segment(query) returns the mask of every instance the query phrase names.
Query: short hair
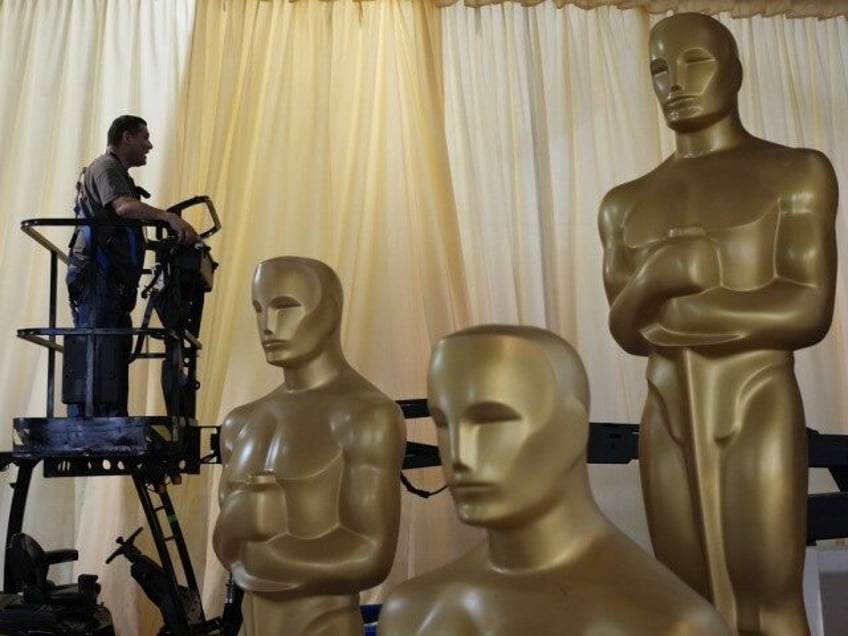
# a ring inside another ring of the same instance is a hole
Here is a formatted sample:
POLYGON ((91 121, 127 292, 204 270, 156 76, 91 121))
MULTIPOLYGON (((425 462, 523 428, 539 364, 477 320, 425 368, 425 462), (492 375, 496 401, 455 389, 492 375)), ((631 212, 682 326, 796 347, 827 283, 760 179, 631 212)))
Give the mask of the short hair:
POLYGON ((133 115, 123 115, 116 118, 109 127, 107 134, 107 143, 112 146, 116 146, 120 144, 124 133, 127 132, 134 134, 143 126, 147 126, 147 122, 140 117, 133 115))

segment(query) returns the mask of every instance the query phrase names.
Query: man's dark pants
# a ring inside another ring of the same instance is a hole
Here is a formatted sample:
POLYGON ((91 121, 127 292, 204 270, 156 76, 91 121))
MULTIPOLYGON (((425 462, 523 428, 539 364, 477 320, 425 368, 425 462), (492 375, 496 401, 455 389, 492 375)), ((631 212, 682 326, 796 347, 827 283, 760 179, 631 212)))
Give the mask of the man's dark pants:
MULTIPOLYGON (((133 326, 128 308, 134 306, 136 289, 124 290, 108 272, 98 271, 95 278, 93 299, 89 282, 69 280, 69 291, 73 321, 76 328, 114 328, 129 329, 133 326)), ((127 416, 128 388, 128 372, 132 338, 131 334, 94 336, 94 358, 95 362, 93 416, 127 416)), ((76 367, 84 369, 87 344, 87 336, 78 336, 75 343, 69 343, 66 337, 66 355, 70 349, 77 355, 82 355, 82 360, 76 360, 76 367)), ((69 417, 85 417, 85 402, 67 402, 67 413, 69 417)), ((80 272, 79 277, 87 276, 87 272, 80 272)))

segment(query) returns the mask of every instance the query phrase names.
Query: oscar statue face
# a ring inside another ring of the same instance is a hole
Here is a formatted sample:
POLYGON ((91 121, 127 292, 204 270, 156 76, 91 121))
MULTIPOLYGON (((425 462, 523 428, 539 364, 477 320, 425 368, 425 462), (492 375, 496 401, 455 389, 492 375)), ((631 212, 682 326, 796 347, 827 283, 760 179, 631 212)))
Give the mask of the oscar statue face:
POLYGON ((341 308, 326 291, 319 277, 311 270, 289 263, 284 265, 273 261, 261 263, 256 273, 253 285, 253 301, 261 343, 268 363, 281 367, 296 366, 313 357, 320 350, 331 334, 339 326, 341 308))
POLYGON ((687 22, 682 29, 679 21, 660 24, 652 31, 650 45, 650 68, 654 89, 669 127, 678 132, 687 132, 707 127, 725 117, 736 109, 736 96, 741 83, 741 68, 733 43, 724 32, 716 28, 716 22, 703 16, 676 16, 687 22))
POLYGON ((445 476, 461 520, 470 525, 489 527, 512 527, 528 523, 542 516, 561 500, 565 473, 584 453, 585 435, 579 434, 586 416, 583 406, 559 395, 558 381, 550 362, 540 347, 532 342, 502 335, 477 335, 448 339, 434 350, 429 382, 430 408, 435 421, 445 476))

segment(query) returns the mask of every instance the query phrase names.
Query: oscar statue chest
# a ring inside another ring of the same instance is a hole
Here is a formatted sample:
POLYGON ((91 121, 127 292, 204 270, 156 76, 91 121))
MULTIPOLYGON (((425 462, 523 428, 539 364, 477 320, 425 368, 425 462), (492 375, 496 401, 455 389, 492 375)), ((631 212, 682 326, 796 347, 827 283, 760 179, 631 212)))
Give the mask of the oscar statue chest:
POLYGON ((273 472, 280 481, 317 480, 336 472, 333 467, 340 462, 343 454, 342 443, 346 418, 312 402, 301 403, 293 402, 276 404, 273 408, 258 408, 244 424, 236 439, 228 467, 231 479, 239 480, 252 473, 273 472))
POLYGON ((623 218, 621 229, 623 241, 630 253, 631 267, 640 267, 656 247, 680 234, 700 235, 708 238, 716 250, 722 274, 722 284, 732 288, 742 289, 763 284, 774 275, 773 258, 781 211, 781 196, 779 188, 763 176, 759 170, 737 164, 733 170, 707 165, 700 171, 681 167, 665 169, 646 179, 623 218))

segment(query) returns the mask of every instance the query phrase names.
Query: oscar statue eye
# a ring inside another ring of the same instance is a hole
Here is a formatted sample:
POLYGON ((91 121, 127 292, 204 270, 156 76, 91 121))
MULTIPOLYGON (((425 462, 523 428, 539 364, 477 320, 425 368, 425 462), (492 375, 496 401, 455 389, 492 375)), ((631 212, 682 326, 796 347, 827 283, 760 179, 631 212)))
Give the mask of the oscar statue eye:
POLYGON ((652 76, 656 77, 660 75, 664 74, 668 72, 668 66, 664 59, 657 59, 650 62, 650 71, 652 76))
POLYGON ((469 420, 474 423, 480 424, 498 423, 519 420, 521 415, 509 405, 495 401, 487 401, 475 404, 469 408, 466 414, 469 420))
POLYGON ((703 49, 698 48, 696 49, 690 49, 684 52, 682 56, 682 61, 688 65, 692 65, 706 63, 715 61, 715 58, 710 53, 703 49))

